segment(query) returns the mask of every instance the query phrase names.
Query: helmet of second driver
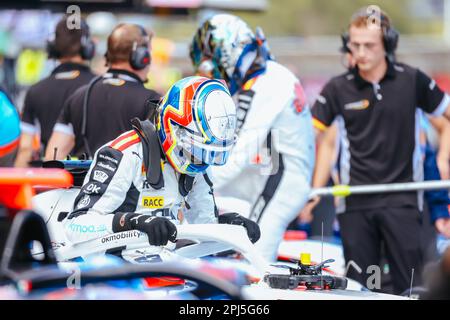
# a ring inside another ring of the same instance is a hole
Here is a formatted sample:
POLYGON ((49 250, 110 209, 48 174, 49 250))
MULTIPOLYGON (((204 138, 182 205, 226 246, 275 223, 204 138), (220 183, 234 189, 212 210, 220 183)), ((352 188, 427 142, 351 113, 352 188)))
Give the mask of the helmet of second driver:
POLYGON ((172 86, 164 97, 158 109, 158 115, 156 119, 156 126, 162 149, 168 161, 177 172, 193 176, 199 173, 203 173, 211 165, 224 165, 228 159, 229 153, 235 142, 236 118, 236 107, 227 88, 221 81, 208 79, 204 77, 195 76, 181 79, 172 86))
POLYGON ((199 28, 193 38, 190 47, 190 58, 197 73, 210 73, 211 78, 224 79, 227 83, 232 95, 241 87, 246 80, 256 74, 264 71, 266 66, 266 61, 272 59, 270 52, 261 29, 257 28, 254 34, 245 22, 239 18, 235 16, 227 14, 218 14, 205 21, 199 28))

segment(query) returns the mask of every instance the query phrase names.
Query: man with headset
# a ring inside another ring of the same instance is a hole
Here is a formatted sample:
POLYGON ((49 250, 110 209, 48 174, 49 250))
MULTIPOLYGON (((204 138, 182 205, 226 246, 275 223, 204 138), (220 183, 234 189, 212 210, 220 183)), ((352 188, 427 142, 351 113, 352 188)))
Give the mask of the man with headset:
POLYGON ((90 39, 89 28, 86 22, 82 19, 80 29, 69 29, 67 25, 67 17, 63 17, 56 25, 54 39, 47 42, 48 58, 57 60, 60 64, 52 71, 51 75, 31 87, 27 93, 22 114, 20 146, 15 163, 16 167, 26 167, 33 158, 33 147, 35 135, 39 133, 42 154, 44 152, 59 114, 66 99, 80 87, 88 83, 94 76, 85 62, 91 60, 95 53, 95 43, 90 39))
POLYGON ((64 159, 69 153, 79 157, 84 154, 91 157, 98 148, 123 132, 131 129, 130 120, 136 117, 142 120, 147 119, 154 110, 151 102, 159 100, 160 96, 155 91, 146 89, 143 84, 147 79, 151 59, 150 52, 150 36, 142 26, 131 24, 118 24, 108 38, 105 57, 109 68, 105 74, 92 80, 89 85, 79 89, 67 100, 59 117, 46 151, 45 160, 64 159))
MULTIPOLYGON (((450 97, 441 91, 433 80, 416 68, 395 62, 395 53, 399 36, 385 13, 368 8, 361 9, 354 14, 351 20, 348 33, 343 36, 345 47, 350 52, 355 64, 348 72, 332 79, 327 83, 312 110, 319 142, 323 132, 336 120, 339 127, 341 148, 339 164, 341 183, 352 185, 377 184, 419 181, 423 180, 423 164, 420 150, 418 114, 423 111, 433 116, 445 116, 450 119, 450 97)), ((349 196, 341 201, 337 209, 346 262, 349 267, 348 276, 366 285, 372 284, 374 267, 380 264, 381 247, 383 242, 392 277, 394 293, 399 294, 408 289, 413 278, 413 283, 420 283, 423 262, 421 233, 423 197, 422 192, 399 192, 393 193, 349 196)))

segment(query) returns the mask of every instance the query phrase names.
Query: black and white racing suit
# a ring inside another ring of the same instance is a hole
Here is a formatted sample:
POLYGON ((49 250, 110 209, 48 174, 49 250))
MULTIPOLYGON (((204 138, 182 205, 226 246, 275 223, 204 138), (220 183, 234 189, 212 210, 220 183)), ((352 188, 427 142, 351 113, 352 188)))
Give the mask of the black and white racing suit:
POLYGON ((288 69, 273 61, 268 61, 266 69, 264 73, 248 81, 233 97, 237 100, 238 139, 225 166, 212 168, 212 178, 220 211, 233 210, 258 222, 262 236, 256 245, 265 258, 272 260, 276 258, 278 246, 289 223, 295 218, 307 201, 314 167, 315 145, 311 114, 300 82, 288 69), (249 212, 239 211, 229 206, 221 206, 223 197, 241 199, 249 205, 241 206, 249 212))
POLYGON ((101 237, 113 233, 112 222, 115 213, 132 212, 166 217, 176 224, 185 222, 192 223, 217 223, 214 201, 211 189, 202 175, 195 177, 191 190, 185 198, 180 194, 178 181, 180 176, 169 164, 161 160, 162 172, 165 186, 158 190, 154 189, 148 184, 143 163, 143 148, 140 139, 133 130, 123 134, 113 141, 103 145, 95 154, 94 159, 86 176, 82 187, 75 200, 73 210, 63 222, 67 239, 74 244, 101 237))

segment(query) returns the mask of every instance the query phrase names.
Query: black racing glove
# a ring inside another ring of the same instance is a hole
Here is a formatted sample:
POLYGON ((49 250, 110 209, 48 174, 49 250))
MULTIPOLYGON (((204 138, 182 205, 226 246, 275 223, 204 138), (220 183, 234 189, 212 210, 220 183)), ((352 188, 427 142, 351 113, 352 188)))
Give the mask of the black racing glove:
POLYGON ((160 246, 168 244, 168 241, 175 242, 177 235, 177 228, 171 221, 165 218, 133 213, 116 213, 113 219, 113 231, 118 232, 130 230, 138 230, 147 234, 150 245, 160 246))
POLYGON ((240 215, 236 213, 227 213, 219 215, 218 220, 219 224, 224 224, 241 225, 245 227, 247 231, 248 236, 252 243, 254 243, 258 241, 260 237, 260 229, 257 223, 240 215))

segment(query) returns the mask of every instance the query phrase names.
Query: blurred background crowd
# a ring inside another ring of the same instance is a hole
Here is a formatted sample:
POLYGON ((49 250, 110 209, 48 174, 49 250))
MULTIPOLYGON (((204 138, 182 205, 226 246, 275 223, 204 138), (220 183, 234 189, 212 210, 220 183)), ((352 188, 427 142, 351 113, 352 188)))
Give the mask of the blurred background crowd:
MULTIPOLYGON (((138 23, 154 32, 152 43, 152 63, 147 86, 163 93, 175 81, 193 72, 189 59, 189 41, 201 21, 215 13, 227 11, 238 15, 252 26, 260 26, 264 30, 272 51, 278 61, 288 67, 302 80, 308 99, 312 103, 327 80, 346 69, 340 49, 341 44, 340 35, 347 26, 349 17, 356 8, 367 5, 367 1, 283 0, 222 1, 200 0, 184 0, 100 1, 30 1, 4 1, 0 2, 0 83, 13 99, 16 106, 21 110, 27 88, 49 74, 55 65, 55 60, 47 60, 46 43, 54 31, 56 23, 71 3, 79 6, 90 27, 92 35, 97 44, 96 55, 90 65, 96 74, 106 71, 103 55, 106 49, 106 38, 117 23, 126 22, 138 23)), ((398 60, 418 67, 432 76, 445 91, 450 90, 450 0, 406 0, 392 1, 376 1, 390 16, 401 35, 398 53, 398 60)))

